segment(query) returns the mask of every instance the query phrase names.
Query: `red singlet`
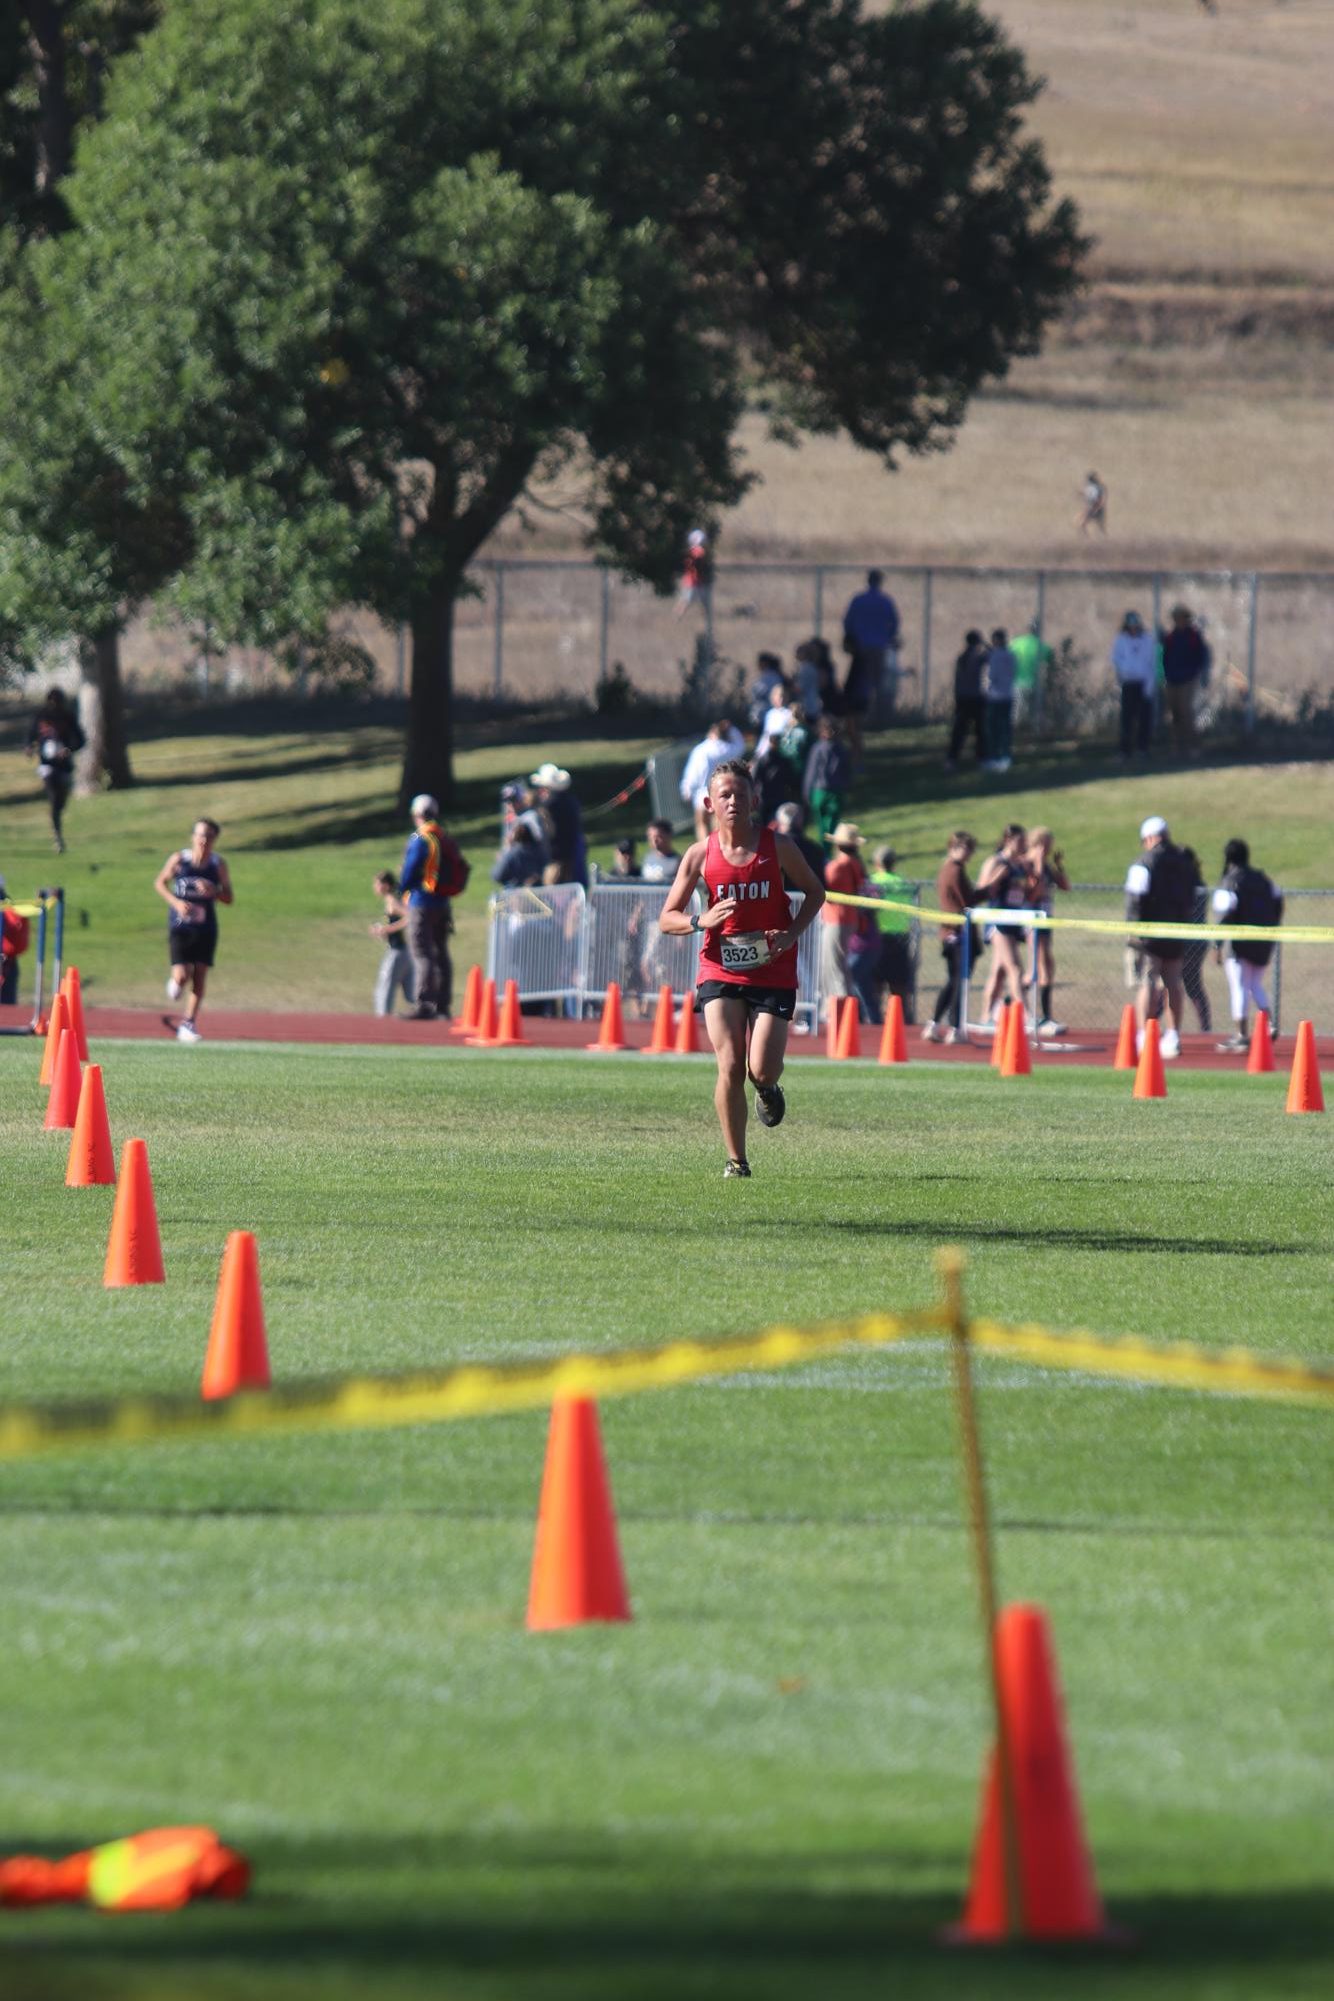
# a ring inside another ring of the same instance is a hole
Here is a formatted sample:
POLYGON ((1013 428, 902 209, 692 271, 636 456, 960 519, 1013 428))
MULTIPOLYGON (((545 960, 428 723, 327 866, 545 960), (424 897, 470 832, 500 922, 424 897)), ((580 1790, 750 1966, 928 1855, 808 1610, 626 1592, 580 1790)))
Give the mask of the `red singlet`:
POLYGON ((745 986, 792 988, 797 986, 797 946, 756 967, 731 968, 723 964, 722 937, 744 934, 784 931, 791 925, 792 913, 778 858, 776 835, 766 828, 758 833, 755 855, 745 864, 730 863, 724 859, 717 832, 709 834, 703 870, 703 881, 709 906, 725 898, 736 897, 738 907, 721 927, 701 933, 699 980, 715 980, 745 986))

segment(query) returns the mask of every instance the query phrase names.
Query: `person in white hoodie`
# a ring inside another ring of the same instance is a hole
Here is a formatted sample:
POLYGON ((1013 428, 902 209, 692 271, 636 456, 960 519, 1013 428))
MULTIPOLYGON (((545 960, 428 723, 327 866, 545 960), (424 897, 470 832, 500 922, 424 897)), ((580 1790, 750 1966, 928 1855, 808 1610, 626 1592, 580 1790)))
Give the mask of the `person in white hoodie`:
POLYGON ((1126 763, 1134 750, 1143 756, 1148 754, 1153 727, 1156 690, 1158 644, 1155 633, 1146 630, 1138 611, 1127 612, 1113 643, 1110 657, 1120 688, 1120 756, 1126 763))
POLYGON ((693 809, 697 839, 704 840, 713 828, 707 795, 713 772, 719 763, 740 758, 744 752, 744 738, 728 719, 722 718, 712 724, 707 734, 690 752, 682 776, 680 787, 681 798, 693 809))

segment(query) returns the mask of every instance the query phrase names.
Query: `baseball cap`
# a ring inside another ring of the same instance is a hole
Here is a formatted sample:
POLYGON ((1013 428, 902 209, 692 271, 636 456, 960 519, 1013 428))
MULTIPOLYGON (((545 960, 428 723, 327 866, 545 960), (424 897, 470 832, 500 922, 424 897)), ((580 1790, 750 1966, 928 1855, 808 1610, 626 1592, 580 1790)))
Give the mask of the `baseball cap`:
POLYGON ((1168 833, 1168 824, 1163 817, 1154 815, 1147 818, 1142 822, 1140 829, 1140 836, 1141 840, 1168 833))
POLYGON ((438 803, 434 796, 424 793, 414 796, 410 803, 409 811, 412 816, 424 816, 435 817, 439 810, 438 803))

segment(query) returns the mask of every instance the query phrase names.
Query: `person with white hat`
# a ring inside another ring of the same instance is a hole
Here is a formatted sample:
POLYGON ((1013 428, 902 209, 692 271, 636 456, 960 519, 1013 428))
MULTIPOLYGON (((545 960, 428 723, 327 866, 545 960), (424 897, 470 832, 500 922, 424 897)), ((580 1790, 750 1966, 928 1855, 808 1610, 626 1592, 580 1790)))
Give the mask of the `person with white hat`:
MULTIPOLYGON (((1140 830, 1141 856, 1129 868, 1125 885, 1127 919, 1187 926, 1193 917, 1195 898, 1195 871, 1180 848, 1171 841, 1168 825, 1163 816, 1151 815, 1142 822, 1140 830)), ((1186 938, 1151 936, 1135 941, 1143 957, 1143 974, 1135 1005, 1141 1042, 1146 1019, 1156 1010, 1158 986, 1164 988, 1169 1025, 1162 1035, 1161 1054, 1168 1060, 1179 1056, 1185 1001, 1183 970, 1186 938)))
POLYGON ((546 879, 558 883, 579 883, 587 890, 589 880, 586 841, 579 802, 572 788, 571 773, 548 760, 531 774, 530 780, 551 828, 551 865, 546 879))
POLYGON ((398 893, 406 900, 408 915, 408 945, 412 960, 417 1006, 408 1019, 429 1020, 450 1014, 452 1003, 452 968, 447 940, 452 927, 451 902, 466 886, 470 868, 453 840, 439 824, 439 802, 430 794, 422 793, 414 796, 409 808, 414 830, 405 850, 398 893))

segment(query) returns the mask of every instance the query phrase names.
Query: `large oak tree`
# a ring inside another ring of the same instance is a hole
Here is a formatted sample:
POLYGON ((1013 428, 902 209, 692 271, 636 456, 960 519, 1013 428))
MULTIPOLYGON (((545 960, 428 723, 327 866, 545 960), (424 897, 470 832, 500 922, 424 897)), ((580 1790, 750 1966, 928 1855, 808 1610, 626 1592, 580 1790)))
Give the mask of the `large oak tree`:
POLYGON ((378 0, 193 0, 116 71, 105 119, 82 146, 65 194, 78 227, 45 254, 36 281, 50 313, 82 328, 75 368, 82 412, 123 485, 127 521, 178 522, 185 542, 177 599, 233 637, 265 641, 319 631, 333 606, 353 601, 411 623, 414 659, 402 791, 452 791, 451 618, 468 562, 538 472, 571 460, 587 469, 596 552, 631 573, 665 584, 687 525, 715 519, 742 491, 733 433, 747 396, 790 429, 838 429, 883 458, 947 445, 973 392, 1034 346, 1073 286, 1081 244, 1071 206, 1052 203, 1045 161, 1021 123, 1036 86, 1000 28, 963 0, 925 0, 870 19, 850 0, 378 0))

